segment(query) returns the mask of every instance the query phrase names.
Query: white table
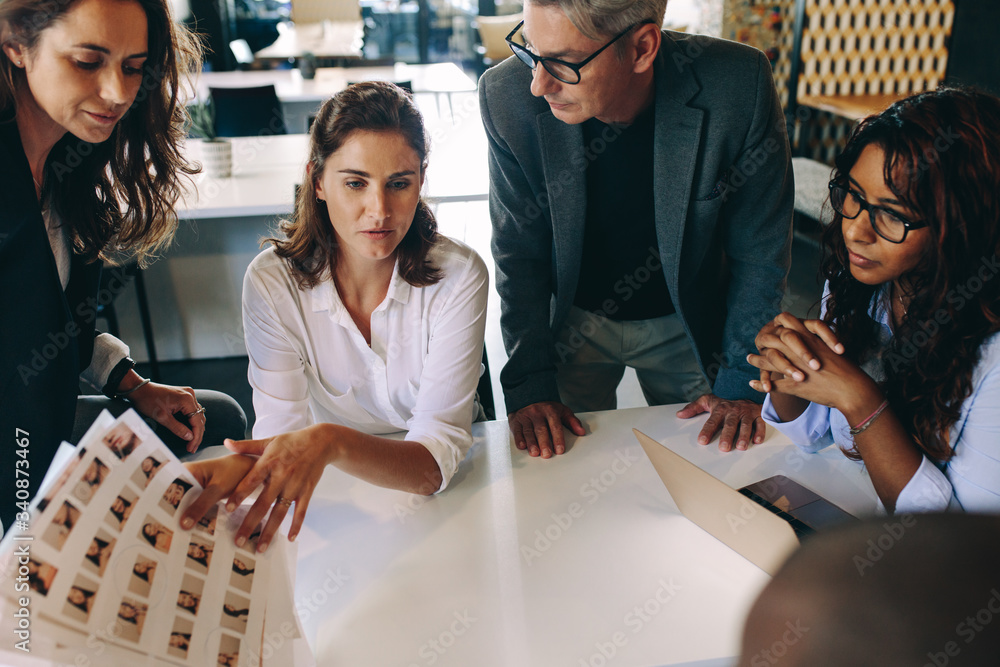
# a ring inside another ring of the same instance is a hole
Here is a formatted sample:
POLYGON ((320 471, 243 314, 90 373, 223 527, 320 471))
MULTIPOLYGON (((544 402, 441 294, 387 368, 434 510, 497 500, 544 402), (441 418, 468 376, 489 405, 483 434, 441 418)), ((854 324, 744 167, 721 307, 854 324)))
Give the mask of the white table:
MULTIPOLYGON (((308 135, 275 135, 231 139, 233 146, 233 174, 231 178, 216 178, 203 173, 194 177, 194 187, 187 190, 179 214, 182 219, 212 219, 288 215, 293 209, 295 186, 302 182, 308 149, 308 135)), ((486 139, 477 115, 458 126, 448 123, 440 123, 427 129, 432 139, 432 152, 424 187, 425 198, 432 203, 486 200, 488 196, 488 166, 485 160, 468 161, 460 157, 462 152, 486 155, 486 139)), ((185 148, 185 153, 195 160, 199 160, 201 141, 193 140, 185 148)))
POLYGON ((414 64, 398 63, 392 66, 318 68, 314 79, 304 79, 298 69, 221 72, 202 72, 195 79, 194 99, 207 99, 211 88, 258 87, 272 84, 283 107, 286 123, 292 133, 308 131, 307 118, 316 111, 322 102, 354 82, 367 81, 411 81, 414 94, 433 93, 438 102, 444 94, 451 114, 455 114, 453 93, 470 93, 476 91, 476 82, 453 63, 414 64))
POLYGON ((412 81, 414 92, 452 93, 476 91, 476 83, 454 63, 415 64, 398 63, 393 66, 359 67, 340 67, 318 68, 314 79, 304 79, 298 69, 221 72, 202 72, 196 78, 197 92, 200 100, 208 96, 208 88, 275 86, 277 97, 283 102, 314 102, 318 104, 347 87, 348 83, 362 81, 412 81))
POLYGON ((315 491, 300 540, 295 599, 319 665, 557 666, 607 665, 633 667, 690 663, 723 664, 737 653, 744 616, 768 576, 677 513, 676 507, 631 433, 632 426, 644 431, 735 488, 783 472, 854 514, 873 514, 875 493, 861 468, 835 451, 805 456, 772 430, 766 442, 747 452, 720 453, 715 446, 699 447, 695 439, 704 419, 677 420, 674 406, 581 415, 590 435, 574 439, 567 453, 553 460, 532 459, 511 446, 505 421, 475 425, 476 443, 447 492, 428 499, 369 485, 329 468, 315 491))
POLYGON ((275 42, 254 54, 256 59, 267 60, 285 60, 302 57, 306 53, 311 53, 318 58, 329 59, 359 59, 362 54, 364 31, 364 22, 359 21, 325 21, 320 23, 302 24, 286 23, 279 28, 279 37, 275 42))

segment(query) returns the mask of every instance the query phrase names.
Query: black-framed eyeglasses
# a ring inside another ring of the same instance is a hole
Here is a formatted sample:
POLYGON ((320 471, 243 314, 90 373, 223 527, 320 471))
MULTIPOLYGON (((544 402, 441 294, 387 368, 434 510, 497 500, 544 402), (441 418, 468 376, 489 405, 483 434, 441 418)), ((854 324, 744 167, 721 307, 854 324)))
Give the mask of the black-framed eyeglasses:
POLYGON ((505 39, 512 52, 526 65, 534 71, 540 62, 546 71, 556 79, 564 83, 572 85, 578 84, 581 78, 580 70, 609 47, 637 26, 653 22, 646 20, 634 24, 616 36, 595 52, 579 63, 572 63, 555 58, 538 56, 527 49, 524 45, 516 43, 512 39, 517 32, 522 28, 524 22, 522 19, 508 35, 505 39))
POLYGON ((831 205, 836 213, 848 219, 856 219, 863 211, 867 211, 871 226, 878 235, 887 241, 898 244, 904 242, 909 230, 926 227, 928 223, 923 221, 917 222, 908 220, 890 209, 870 204, 856 192, 848 187, 835 181, 831 181, 828 185, 831 205))

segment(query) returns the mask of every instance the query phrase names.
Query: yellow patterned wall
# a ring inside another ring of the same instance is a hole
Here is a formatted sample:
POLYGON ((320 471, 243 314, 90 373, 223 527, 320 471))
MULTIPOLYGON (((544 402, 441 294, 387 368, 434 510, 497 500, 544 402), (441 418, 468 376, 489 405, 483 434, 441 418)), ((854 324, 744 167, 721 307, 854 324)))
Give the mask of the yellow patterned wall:
POLYGON ((807 4, 801 51, 803 68, 798 83, 798 95, 850 95, 919 92, 934 88, 944 79, 947 63, 947 40, 950 35, 954 13, 952 0, 810 0, 807 4))

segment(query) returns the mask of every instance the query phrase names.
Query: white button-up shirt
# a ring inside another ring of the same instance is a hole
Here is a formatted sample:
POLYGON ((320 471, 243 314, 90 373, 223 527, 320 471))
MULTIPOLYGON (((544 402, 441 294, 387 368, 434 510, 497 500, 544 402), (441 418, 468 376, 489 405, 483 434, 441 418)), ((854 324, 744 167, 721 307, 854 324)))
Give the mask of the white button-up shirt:
POLYGON ((243 293, 243 316, 256 421, 252 430, 255 438, 269 437, 319 423, 336 423, 371 435, 406 432, 405 439, 423 444, 439 464, 444 490, 470 446, 475 392, 481 369, 489 275, 483 261, 470 247, 443 236, 429 254, 430 262, 442 270, 443 278, 435 285, 415 288, 403 280, 395 267, 386 297, 371 315, 371 347, 365 340, 341 300, 331 278, 310 289, 300 290, 285 261, 268 248, 255 258, 245 274, 243 293))

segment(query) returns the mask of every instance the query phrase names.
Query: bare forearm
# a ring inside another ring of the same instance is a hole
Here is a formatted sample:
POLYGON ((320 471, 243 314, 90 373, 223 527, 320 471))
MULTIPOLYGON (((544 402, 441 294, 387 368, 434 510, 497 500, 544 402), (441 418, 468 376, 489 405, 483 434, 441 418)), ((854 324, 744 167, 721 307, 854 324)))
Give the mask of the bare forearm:
MULTIPOLYGON (((922 454, 889 406, 864 432, 855 436, 856 447, 864 462, 877 494, 888 511, 894 511, 898 497, 917 471, 922 461, 922 454)), ((856 426, 865 420, 881 403, 883 399, 880 392, 868 392, 868 395, 858 396, 856 400, 840 409, 850 425, 856 426)))
POLYGON ((776 391, 770 392, 771 403, 781 422, 789 422, 798 418, 806 409, 810 403, 808 400, 776 391))
POLYGON ((442 481, 441 471, 435 459, 422 444, 412 441, 400 441, 363 433, 339 425, 325 425, 324 438, 330 447, 330 463, 345 472, 375 485, 429 496, 440 488, 442 481))

